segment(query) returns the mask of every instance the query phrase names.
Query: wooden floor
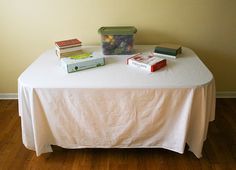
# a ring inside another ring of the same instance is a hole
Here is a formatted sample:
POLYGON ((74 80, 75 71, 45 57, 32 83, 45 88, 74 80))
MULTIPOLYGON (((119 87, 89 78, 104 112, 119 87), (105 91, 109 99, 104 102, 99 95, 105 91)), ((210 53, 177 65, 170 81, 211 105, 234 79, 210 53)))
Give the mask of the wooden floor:
POLYGON ((53 147, 54 152, 49 154, 44 154, 40 157, 36 157, 35 152, 27 149, 23 146, 21 138, 21 132, 20 119, 18 115, 17 104, 17 100, 0 100, 0 170, 11 169, 15 170, 26 169, 49 169, 58 170, 69 169, 80 170, 86 169, 117 170, 136 169, 143 170, 166 169, 197 169, 232 169, 236 170, 236 99, 217 99, 216 108, 216 120, 209 125, 208 137, 204 145, 202 158, 198 159, 190 152, 186 149, 184 154, 180 154, 163 149, 78 149, 74 150, 64 149, 57 147, 53 147))

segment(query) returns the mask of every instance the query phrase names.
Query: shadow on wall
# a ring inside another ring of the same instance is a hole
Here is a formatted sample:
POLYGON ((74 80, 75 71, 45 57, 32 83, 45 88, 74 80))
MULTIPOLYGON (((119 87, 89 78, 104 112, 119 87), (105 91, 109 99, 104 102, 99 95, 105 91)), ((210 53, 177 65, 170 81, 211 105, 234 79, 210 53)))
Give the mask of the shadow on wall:
POLYGON ((174 43, 179 43, 180 41, 173 35, 175 34, 168 34, 165 32, 161 32, 160 30, 150 29, 138 29, 138 31, 136 35, 135 36, 135 44, 139 44, 148 45, 161 43, 165 42, 174 43))
POLYGON ((233 56, 233 54, 224 49, 216 49, 218 50, 210 49, 206 49, 206 47, 199 47, 193 49, 198 55, 201 59, 206 65, 213 74, 215 78, 216 82, 216 87, 218 91, 223 89, 227 89, 232 90, 230 89, 235 89, 236 85, 236 83, 233 78, 234 76, 235 78, 236 70, 235 66, 236 64, 236 57, 233 56))

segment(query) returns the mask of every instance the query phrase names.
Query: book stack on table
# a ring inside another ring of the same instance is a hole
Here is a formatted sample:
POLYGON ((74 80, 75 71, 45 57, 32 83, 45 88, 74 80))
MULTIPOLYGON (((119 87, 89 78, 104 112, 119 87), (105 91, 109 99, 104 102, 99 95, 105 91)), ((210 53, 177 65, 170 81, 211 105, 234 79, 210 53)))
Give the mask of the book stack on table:
POLYGON ((67 40, 59 41, 55 42, 56 52, 57 56, 60 58, 67 57, 77 53, 80 53, 81 49, 81 41, 77 39, 71 39, 67 40))
POLYGON ((59 57, 61 61, 61 65, 67 73, 70 73, 82 70, 96 67, 105 65, 105 61, 103 56, 95 55, 94 55, 90 52, 83 49, 81 43, 81 41, 77 39, 71 39, 67 40, 59 41, 55 42, 56 49, 56 53, 58 57, 59 57))
POLYGON ((161 44, 155 47, 154 54, 159 57, 166 58, 174 58, 174 59, 178 57, 178 54, 181 54, 182 50, 182 47, 180 45, 174 44, 169 44, 165 43, 167 44, 161 44))

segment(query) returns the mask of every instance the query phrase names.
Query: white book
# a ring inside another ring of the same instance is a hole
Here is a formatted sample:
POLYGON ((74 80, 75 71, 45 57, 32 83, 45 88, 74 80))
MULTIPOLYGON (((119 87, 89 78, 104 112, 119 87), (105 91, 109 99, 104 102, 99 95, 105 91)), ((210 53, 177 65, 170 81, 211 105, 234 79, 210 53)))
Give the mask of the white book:
POLYGON ((163 58, 170 58, 175 59, 178 58, 174 55, 171 55, 159 53, 153 53, 154 55, 155 56, 163 58))
POLYGON ((63 48, 61 49, 56 46, 57 53, 60 54, 70 52, 81 50, 82 46, 80 46, 82 45, 68 48, 63 48))
POLYGON ((60 58, 68 57, 77 55, 85 53, 82 49, 79 49, 79 50, 68 52, 61 53, 60 51, 56 50, 56 55, 60 58))

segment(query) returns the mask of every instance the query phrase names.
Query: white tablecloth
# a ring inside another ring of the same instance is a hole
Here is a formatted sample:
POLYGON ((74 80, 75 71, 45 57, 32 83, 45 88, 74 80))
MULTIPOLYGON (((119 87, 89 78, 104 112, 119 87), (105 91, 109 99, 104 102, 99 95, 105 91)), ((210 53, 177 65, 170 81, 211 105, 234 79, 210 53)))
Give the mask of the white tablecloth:
MULTIPOLYGON (((57 145, 66 148, 108 148, 112 147, 119 148, 164 148, 183 154, 186 142, 189 146, 189 148, 197 157, 201 157, 201 153, 204 141, 206 138, 209 122, 214 120, 215 112, 215 85, 213 76, 210 72, 193 51, 187 48, 183 47, 183 51, 179 58, 168 60, 166 67, 153 73, 149 73, 126 65, 126 59, 131 56, 124 55, 116 56, 106 56, 106 65, 101 67, 90 69, 68 74, 60 66, 60 61, 57 57, 54 49, 49 50, 44 53, 23 72, 18 79, 19 113, 21 117, 23 143, 28 148, 36 151, 37 155, 52 151, 51 145, 57 145)), ((154 46, 135 46, 136 52, 153 51, 154 46)), ((96 55, 102 55, 101 50, 97 45, 92 47, 82 47, 95 52, 96 55)))

